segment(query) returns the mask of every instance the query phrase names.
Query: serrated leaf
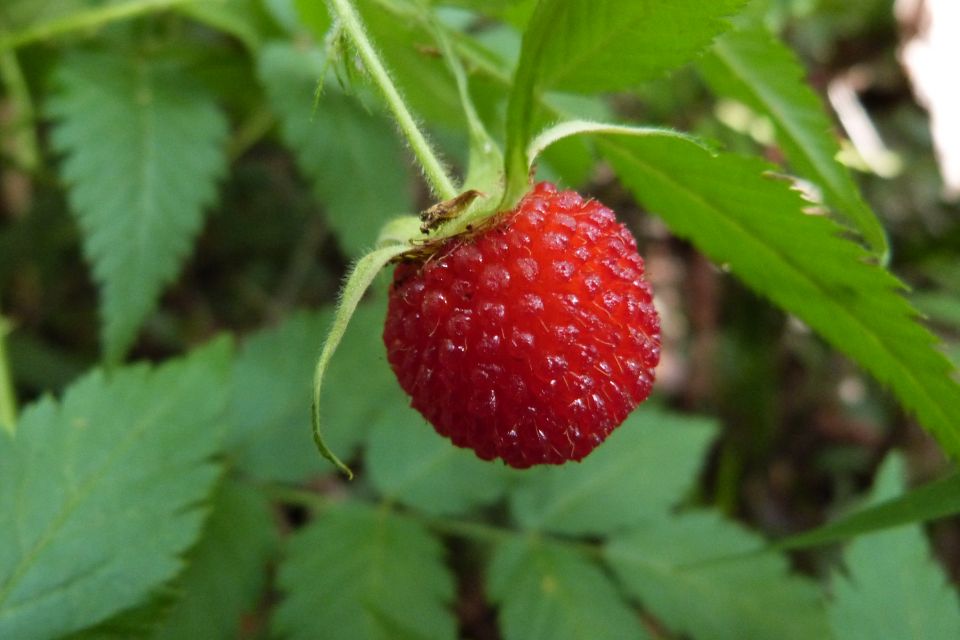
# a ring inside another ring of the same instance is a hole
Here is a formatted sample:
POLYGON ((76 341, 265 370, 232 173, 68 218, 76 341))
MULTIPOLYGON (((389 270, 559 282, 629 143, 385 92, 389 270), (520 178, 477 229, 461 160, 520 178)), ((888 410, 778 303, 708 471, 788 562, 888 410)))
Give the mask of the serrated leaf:
POLYGON ((735 99, 770 118, 776 129, 777 138, 789 162, 799 175, 812 181, 822 189, 825 202, 860 232, 875 252, 884 256, 888 251, 886 235, 876 216, 863 200, 848 170, 834 159, 841 149, 830 131, 832 127, 821 100, 804 81, 804 71, 792 51, 760 27, 727 32, 715 42, 709 54, 698 62, 698 67, 712 89, 719 95, 735 99))
POLYGON ((179 557, 200 534, 205 512, 199 505, 212 489, 219 471, 209 458, 218 450, 228 382, 230 350, 227 342, 219 341, 186 358, 153 370, 141 365, 118 370, 109 377, 95 371, 69 387, 60 403, 47 398, 27 408, 21 419, 16 439, 0 441, 0 637, 24 639, 56 637, 91 626, 139 603, 178 572, 183 564, 179 557))
POLYGON ((224 144, 228 123, 211 96, 191 80, 187 70, 170 61, 111 53, 74 52, 66 56, 57 72, 58 91, 47 106, 57 121, 52 133, 53 148, 66 155, 61 172, 67 184, 70 204, 83 233, 84 251, 101 291, 102 339, 105 357, 111 362, 121 359, 135 338, 139 327, 155 307, 162 290, 176 277, 203 222, 203 209, 216 199, 216 182, 225 169, 224 144))
POLYGON ((505 640, 605 640, 642 639, 650 637, 639 623, 639 617, 623 599, 610 579, 580 553, 566 547, 531 538, 519 538, 497 548, 490 565, 488 578, 491 597, 500 605, 500 621, 505 640))
POLYGON ((960 456, 960 387, 951 377, 952 366, 935 347, 936 338, 917 320, 916 313, 898 291, 904 286, 884 268, 869 263, 865 249, 840 235, 840 227, 826 217, 804 214, 804 201, 787 184, 764 175, 772 168, 760 160, 725 154, 714 157, 693 145, 670 138, 627 138, 600 142, 603 152, 638 201, 662 217, 674 233, 688 239, 715 262, 724 266, 748 285, 800 319, 893 390, 905 408, 911 410, 952 456, 960 456))
MULTIPOLYGON (((960 637, 960 600, 941 569, 931 556, 931 550, 923 531, 917 524, 862 536, 853 541, 844 554, 847 572, 836 574, 833 583, 834 598, 829 608, 829 618, 836 640, 872 640, 878 638, 922 638, 926 640, 953 640, 960 637)), ((900 457, 890 457, 878 472, 871 502, 876 503, 891 499, 903 493, 903 466, 900 457)))
POLYGON ((523 528, 566 534, 608 534, 649 518, 662 518, 679 502, 694 483, 708 445, 715 432, 715 425, 707 420, 668 413, 650 406, 644 406, 635 411, 595 452, 578 464, 531 469, 524 474, 517 489, 511 492, 511 511, 523 528))
POLYGON ((199 543, 188 555, 188 568, 175 583, 182 596, 169 612, 158 629, 151 636, 154 640, 195 638, 209 640, 238 638, 241 634, 241 616, 253 608, 266 585, 267 564, 276 550, 278 540, 269 503, 257 489, 229 479, 217 491, 212 504, 212 512, 199 543))
POLYGON ((502 465, 480 460, 473 452, 454 446, 448 439, 441 437, 412 407, 395 382, 392 389, 380 397, 378 404, 384 404, 384 409, 370 432, 365 460, 365 464, 371 483, 385 498, 407 504, 430 514, 461 514, 477 506, 490 503, 498 499, 505 491, 508 474, 502 465))
POLYGON ((384 117, 366 111, 353 99, 328 86, 316 101, 314 95, 325 68, 323 54, 317 49, 300 50, 290 44, 273 42, 263 48, 258 60, 258 75, 280 120, 283 140, 295 153, 299 167, 311 181, 317 198, 323 205, 328 222, 348 254, 357 257, 374 245, 379 227, 393 216, 413 211, 410 183, 403 154, 393 127, 384 117))
MULTIPOLYGON (((331 323, 332 309, 316 312, 299 312, 279 325, 251 336, 243 343, 236 361, 229 413, 230 423, 227 444, 236 465, 244 473, 258 479, 282 482, 300 482, 309 477, 329 470, 318 456, 310 434, 310 395, 315 356, 331 323)), ((332 448, 350 455, 365 436, 370 426, 385 409, 383 405, 369 400, 395 391, 397 385, 386 361, 381 335, 385 312, 383 300, 359 306, 336 356, 332 361, 321 408, 326 437, 332 448)))
POLYGON ((229 428, 226 443, 231 460, 240 472, 256 479, 283 482, 298 482, 323 469, 312 443, 309 428, 309 400, 313 362, 312 357, 332 317, 331 309, 313 313, 301 312, 289 317, 280 325, 252 335, 243 342, 235 362, 228 417, 229 428))
POLYGON ((615 0, 541 0, 528 26, 519 67, 535 64, 536 84, 542 88, 582 93, 605 92, 628 89, 677 67, 691 59, 729 25, 723 20, 745 4, 744 0, 723 0, 707 3, 696 0, 682 0, 665 3, 652 0, 636 0, 626 3, 615 0))
POLYGON ((577 92, 600 92, 627 89, 664 73, 691 59, 728 25, 723 19, 744 5, 744 0, 722 0, 706 3, 696 0, 661 2, 650 0, 541 0, 528 24, 507 110, 506 171, 508 184, 506 202, 511 203, 525 191, 526 173, 524 151, 532 136, 531 127, 536 106, 543 92, 550 89, 577 92))
POLYGON ((632 531, 611 540, 605 548, 604 557, 630 593, 639 599, 644 608, 672 630, 702 640, 764 640, 806 640, 829 637, 823 595, 812 581, 789 575, 786 560, 775 554, 752 555, 734 560, 712 560, 720 555, 731 555, 754 550, 762 543, 757 537, 711 513, 701 512, 647 522, 632 531))
POLYGON ((280 567, 278 583, 285 596, 275 615, 275 631, 283 638, 312 640, 316 638, 352 640, 389 640, 398 628, 405 630, 404 636, 431 639, 451 639, 455 637, 455 622, 449 606, 454 594, 453 578, 443 564, 443 547, 420 524, 393 512, 347 502, 327 509, 318 520, 291 539, 286 559, 280 567))

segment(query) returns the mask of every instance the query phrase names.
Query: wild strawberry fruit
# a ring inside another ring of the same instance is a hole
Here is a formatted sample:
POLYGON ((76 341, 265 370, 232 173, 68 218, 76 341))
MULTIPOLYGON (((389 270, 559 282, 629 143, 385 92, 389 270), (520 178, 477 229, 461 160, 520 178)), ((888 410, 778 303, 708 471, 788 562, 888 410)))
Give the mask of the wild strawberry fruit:
POLYGON ((400 263, 395 269, 384 333, 389 361, 403 389, 412 397, 412 406, 455 445, 472 448, 482 459, 502 458, 508 465, 519 468, 582 459, 604 440, 650 392, 660 353, 660 325, 634 238, 605 206, 571 191, 559 191, 550 183, 540 183, 493 226, 470 236, 451 238, 426 260, 400 263))

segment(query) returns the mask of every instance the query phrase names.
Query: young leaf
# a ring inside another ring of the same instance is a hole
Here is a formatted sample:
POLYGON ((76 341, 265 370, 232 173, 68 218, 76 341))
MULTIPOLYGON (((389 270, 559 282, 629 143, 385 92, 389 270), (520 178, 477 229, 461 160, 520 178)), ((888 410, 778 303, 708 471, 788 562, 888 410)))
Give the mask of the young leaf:
POLYGON ((503 466, 480 460, 473 452, 456 447, 447 439, 437 434, 409 404, 394 382, 390 393, 380 401, 386 407, 371 430, 365 460, 371 483, 385 497, 417 508, 429 514, 461 514, 479 505, 491 503, 500 497, 506 488, 507 472, 503 466))
POLYGON ((176 583, 181 595, 158 629, 150 636, 153 640, 195 638, 209 640, 238 638, 241 634, 241 616, 255 605, 266 583, 267 565, 277 546, 277 538, 268 502, 256 489, 228 480, 219 489, 212 503, 213 510, 199 543, 189 554, 187 569, 176 583))
POLYGON ((650 406, 637 409, 609 438, 605 446, 599 448, 581 463, 526 471, 517 489, 511 493, 511 510, 522 527, 566 534, 607 534, 637 523, 646 518, 662 518, 680 501, 693 483, 709 443, 715 432, 714 425, 707 420, 668 413, 650 406))
POLYGON ((285 596, 276 612, 275 629, 280 637, 293 639, 370 640, 397 637, 396 628, 404 630, 402 636, 429 639, 454 639, 456 624, 448 605, 454 596, 454 582, 442 561, 443 547, 421 525, 398 514, 353 503, 336 505, 324 512, 321 517, 291 540, 286 559, 279 569, 279 585, 285 596))
MULTIPOLYGON (((933 558, 922 528, 916 524, 856 538, 845 552, 847 573, 836 575, 834 582, 834 598, 829 608, 829 618, 836 640, 864 640, 884 637, 895 638, 923 638, 927 640, 953 640, 960 637, 960 600, 933 558)), ((900 458, 892 457, 880 468, 871 501, 875 503, 893 498, 903 493, 902 466, 900 458)))
POLYGON ((143 365, 114 371, 110 378, 96 371, 69 387, 61 403, 46 398, 26 409, 15 440, 0 434, 0 635, 23 640, 56 637, 97 624, 120 611, 133 607, 174 576, 183 565, 179 557, 200 535, 204 512, 199 506, 212 489, 219 470, 209 459, 218 449, 221 432, 218 426, 226 404, 230 350, 227 342, 221 341, 153 371, 143 365))
MULTIPOLYGON (((303 354, 313 353, 332 323, 332 308, 316 312, 299 312, 279 325, 254 335, 244 341, 236 360, 230 404, 227 445, 234 463, 243 473, 257 479, 278 482, 302 482, 312 474, 321 474, 329 469, 318 459, 310 434, 308 413, 305 409, 305 399, 309 397, 314 363, 303 354)), ((390 410, 383 402, 368 402, 369 398, 396 393, 397 386, 387 363, 380 335, 385 311, 381 296, 379 300, 358 306, 335 359, 331 361, 321 407, 326 436, 332 449, 352 454, 375 422, 390 410)))
POLYGON ((48 108, 57 121, 52 133, 53 148, 66 155, 62 168, 70 203, 84 236, 84 250, 101 290, 102 339, 107 361, 121 360, 145 318, 152 312, 164 287, 176 277, 203 222, 203 209, 216 198, 216 181, 225 169, 224 141, 227 131, 227 122, 210 95, 192 81, 187 70, 171 62, 114 53, 76 52, 65 57, 57 74, 59 88, 48 108))
POLYGON ((604 556, 627 590, 639 599, 646 609, 673 631, 702 640, 738 640, 744 638, 788 640, 805 640, 829 637, 823 596, 813 582, 788 574, 787 562, 776 554, 753 555, 733 560, 709 561, 719 555, 736 554, 754 549, 761 543, 755 536, 711 513, 702 512, 649 521, 632 531, 611 540, 605 549, 604 556))
POLYGON ((744 0, 722 0, 706 3, 695 0, 660 2, 652 0, 541 0, 528 25, 507 109, 507 192, 505 202, 509 205, 525 191, 526 170, 524 152, 530 139, 535 107, 543 91, 551 89, 578 92, 600 92, 627 89, 664 73, 691 59, 727 26, 723 19, 744 5, 744 0))
POLYGON ((668 137, 643 137, 600 141, 601 147, 621 179, 647 208, 663 217, 674 233, 690 240, 716 263, 725 265, 746 284, 795 315, 889 387, 951 455, 960 456, 960 387, 951 377, 952 366, 935 347, 935 337, 918 322, 915 312, 898 291, 904 286, 883 268, 870 264, 862 247, 840 236, 840 228, 826 217, 804 214, 804 201, 786 183, 764 176, 770 166, 758 160, 726 154, 714 157, 692 144, 668 137))
POLYGON ((327 219, 348 254, 358 256, 374 244, 379 227, 391 217, 414 210, 402 148, 391 124, 382 116, 365 111, 351 98, 328 86, 316 102, 314 96, 325 67, 323 55, 318 49, 301 50, 288 43, 274 43, 263 47, 258 62, 258 73, 273 106, 280 118, 283 140, 295 152, 300 169, 310 178, 318 200, 323 204, 327 219))
POLYGON ((723 35, 715 43, 709 54, 698 62, 698 67, 712 89, 718 95, 735 99, 770 118, 775 126, 778 140, 789 162, 800 175, 814 182, 822 189, 826 203, 863 235, 869 245, 877 254, 884 255, 888 252, 886 235, 876 216, 863 200, 848 170, 835 159, 840 147, 831 133, 831 125, 820 99, 803 79, 804 71, 792 51, 763 29, 759 27, 747 30, 734 30, 723 35))
POLYGON ((568 548, 531 538, 519 538, 497 549, 489 569, 489 585, 491 596, 500 606, 500 621, 505 640, 601 640, 642 639, 650 637, 639 623, 639 617, 624 600, 608 577, 579 553, 568 548))

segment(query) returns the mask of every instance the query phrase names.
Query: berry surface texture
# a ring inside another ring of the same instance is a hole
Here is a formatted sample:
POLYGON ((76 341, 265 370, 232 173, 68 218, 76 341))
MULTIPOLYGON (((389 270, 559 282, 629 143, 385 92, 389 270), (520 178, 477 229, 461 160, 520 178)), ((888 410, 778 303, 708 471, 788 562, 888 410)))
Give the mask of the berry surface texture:
POLYGON ((427 259, 396 265, 383 336, 389 362, 412 404, 438 431, 458 446, 471 448, 483 459, 499 458, 516 469, 581 459, 593 450, 649 395, 660 355, 660 324, 634 238, 612 211, 596 201, 545 182, 537 184, 512 211, 502 214, 496 224, 472 235, 450 238, 427 259))

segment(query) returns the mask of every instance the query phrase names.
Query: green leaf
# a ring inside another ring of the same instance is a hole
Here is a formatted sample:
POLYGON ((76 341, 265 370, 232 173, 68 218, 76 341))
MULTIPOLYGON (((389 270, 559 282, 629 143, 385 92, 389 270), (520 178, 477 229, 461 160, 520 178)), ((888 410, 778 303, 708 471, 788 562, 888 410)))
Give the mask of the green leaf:
POLYGON ((691 487, 702 464, 706 449, 715 432, 714 424, 707 420, 668 413, 650 406, 644 406, 637 410, 593 453, 578 464, 532 469, 525 473, 518 488, 511 493, 511 511, 523 528, 567 534, 608 534, 650 518, 662 518, 680 501, 691 487))
MULTIPOLYGON (((954 640, 960 637, 960 602, 941 569, 931 556, 930 547, 920 526, 912 525, 859 537, 845 551, 847 572, 835 576, 833 585, 834 597, 829 609, 830 622, 837 640, 863 640, 879 638, 922 638, 926 640, 954 640)), ((890 457, 878 474, 871 502, 877 502, 893 498, 903 493, 902 462, 898 457, 890 457)))
POLYGON ((696 0, 661 2, 653 0, 541 0, 528 25, 507 109, 507 192, 505 202, 509 205, 524 192, 526 184, 525 149, 532 136, 531 127, 536 106, 544 91, 552 89, 576 92, 600 92, 627 89, 660 75, 690 60, 727 26, 723 18, 730 15, 744 4, 744 0, 719 0, 707 3, 696 0))
POLYGON ((57 73, 58 90, 48 106, 57 122, 52 134, 53 148, 66 155, 62 168, 72 209, 83 232, 85 253, 101 291, 102 338, 105 357, 111 361, 120 360, 131 345, 141 324, 154 309, 162 290, 176 277, 203 222, 203 209, 216 198, 216 182, 225 169, 224 143, 228 123, 209 94, 192 81, 187 70, 171 62, 115 53, 76 52, 66 56, 57 73))
POLYGON ((847 515, 811 531, 798 534, 777 542, 774 547, 778 549, 789 550, 809 547, 847 540, 861 535, 907 524, 935 520, 960 513, 960 473, 955 472, 945 478, 930 483, 898 496, 847 515))
POLYGON ((805 82, 803 68, 792 51, 760 27, 754 29, 729 31, 716 41, 710 53, 699 62, 698 67, 712 89, 719 95, 735 99, 770 118, 776 129, 777 138, 791 166, 802 176, 812 181, 822 189, 826 203, 863 235, 869 245, 877 254, 887 255, 888 247, 885 232, 876 216, 863 200, 848 170, 835 159, 840 148, 831 132, 832 126, 819 97, 805 82))
POLYGON ((629 592, 639 599, 646 609, 674 632, 689 635, 700 640, 739 640, 743 638, 781 640, 806 640, 829 637, 823 596, 812 581, 789 575, 786 560, 775 554, 754 555, 734 560, 709 561, 719 555, 736 554, 755 549, 761 542, 757 537, 711 513, 702 512, 648 522, 634 530, 610 541, 604 552, 606 560, 629 592))
POLYGON ((235 362, 229 410, 229 429, 226 442, 233 463, 242 473, 259 480, 283 482, 298 482, 323 470, 312 444, 309 427, 309 402, 314 353, 333 316, 329 309, 316 313, 300 312, 287 319, 280 325, 257 333, 244 341, 235 362))
POLYGON ((599 142, 606 156, 635 197, 650 210, 660 215, 677 235, 690 240, 715 262, 728 268, 745 283, 797 317, 889 387, 952 456, 960 455, 960 387, 951 378, 952 366, 935 347, 936 338, 916 319, 916 313, 898 291, 904 286, 883 268, 869 263, 867 254, 860 246, 840 235, 840 227, 826 217, 804 214, 805 203, 787 184, 764 175, 771 167, 759 160, 726 154, 715 157, 684 141, 659 136, 599 142))
POLYGON ((230 351, 228 342, 218 341, 186 358, 153 370, 141 365, 118 370, 108 378, 98 371, 70 386, 60 403, 45 398, 25 410, 15 440, 0 435, 0 637, 24 640, 55 637, 89 627, 138 604, 183 567, 179 556, 199 537, 205 512, 199 505, 212 489, 219 470, 209 459, 218 450, 228 382, 230 351))
MULTIPOLYGON (((319 312, 299 312, 278 326, 263 331, 244 341, 236 361, 229 416, 228 446, 237 467, 245 474, 258 479, 279 482, 299 482, 328 470, 318 457, 311 437, 309 404, 315 355, 331 323, 333 310, 325 309, 319 312)), ((332 448, 350 455, 366 435, 371 424, 388 409, 380 402, 369 402, 370 398, 396 392, 397 384, 386 361, 381 336, 385 308, 381 301, 359 306, 339 348, 339 356, 331 361, 321 408, 326 437, 332 448)))
POLYGON ((199 543, 188 555, 189 566, 176 583, 181 593, 180 601, 174 606, 152 638, 176 640, 195 638, 207 640, 238 638, 241 634, 241 616, 254 607, 266 584, 267 564, 276 550, 277 538, 270 506, 262 494, 252 487, 228 480, 219 489, 213 501, 213 510, 199 543))
MULTIPOLYGON (((541 0, 528 26, 519 63, 521 69, 532 64, 536 87, 580 93, 614 91, 628 89, 678 67, 692 58, 730 25, 723 18, 731 15, 745 4, 744 0, 723 0, 707 3, 696 0, 677 0, 669 3, 641 0, 626 3, 615 0, 541 0)), ((518 70, 517 78, 523 77, 529 72, 518 70)))
POLYGON ((365 461, 371 483, 385 498, 398 501, 430 514, 461 514, 475 507, 495 501, 504 493, 508 476, 502 465, 481 460, 471 451, 454 446, 448 439, 441 436, 414 410, 408 406, 408 401, 394 381, 390 393, 380 396, 379 404, 386 405, 370 434, 365 461))
POLYGON ((295 153, 299 167, 311 181, 317 198, 323 204, 327 219, 347 253, 356 257, 374 245, 379 227, 390 218, 413 210, 410 181, 401 147, 391 123, 382 116, 365 111, 354 99, 340 93, 335 87, 327 86, 317 101, 314 97, 318 82, 323 78, 324 56, 316 49, 300 50, 287 43, 271 43, 263 48, 258 61, 258 75, 280 120, 283 140, 295 153))
POLYGON ((499 615, 505 640, 604 640, 641 639, 650 637, 639 623, 639 617, 623 599, 609 578, 581 554, 569 548, 532 538, 519 538, 497 548, 490 565, 488 581, 491 597, 500 607, 499 615))
POLYGON ((352 640, 386 640, 397 636, 396 628, 405 630, 403 636, 430 639, 451 639, 455 637, 456 624, 449 605, 454 595, 454 581, 443 563, 443 547, 420 524, 387 510, 348 503, 335 506, 324 512, 321 517, 291 540, 286 559, 279 569, 279 585, 285 596, 275 615, 275 631, 283 638, 312 640, 316 638, 352 640))

